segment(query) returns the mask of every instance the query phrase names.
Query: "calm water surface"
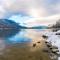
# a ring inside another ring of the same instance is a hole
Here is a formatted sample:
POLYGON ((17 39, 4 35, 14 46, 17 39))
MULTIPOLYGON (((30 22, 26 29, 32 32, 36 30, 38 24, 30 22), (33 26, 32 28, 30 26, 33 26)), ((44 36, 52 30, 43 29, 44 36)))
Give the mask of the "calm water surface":
MULTIPOLYGON (((6 44, 10 44, 21 43, 31 42, 31 38, 25 36, 25 35, 27 32, 27 31, 23 29, 21 30, 17 33, 11 37, 7 37, 5 38, 5 42, 6 44)), ((13 33, 14 33, 14 32, 13 31, 13 33)))
MULTIPOLYGON (((4 32, 5 31, 1 32, 0 36, 1 36, 2 33, 2 37, 0 37, 0 38, 2 38, 0 39, 1 40, 1 39, 5 41, 5 44, 26 43, 26 42, 31 42, 32 40, 30 37, 25 36, 27 34, 28 34, 27 31, 30 32, 30 29, 22 29, 18 31, 8 31, 8 32, 4 32), (4 32, 4 33, 3 32, 4 32)), ((44 33, 45 32, 45 29, 31 29, 34 30, 36 32, 44 33)), ((33 31, 32 34, 33 34, 33 31)))

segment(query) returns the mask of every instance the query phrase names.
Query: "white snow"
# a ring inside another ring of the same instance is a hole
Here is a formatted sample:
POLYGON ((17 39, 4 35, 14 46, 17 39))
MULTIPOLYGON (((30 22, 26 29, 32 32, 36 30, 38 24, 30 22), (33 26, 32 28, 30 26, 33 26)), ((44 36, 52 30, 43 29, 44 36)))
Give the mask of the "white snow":
MULTIPOLYGON (((50 32, 52 31, 48 32, 42 33, 47 36, 48 36, 48 37, 47 41, 52 43, 53 46, 57 46, 59 50, 58 54, 60 54, 60 36, 58 35, 56 35, 56 33, 60 33, 60 30, 56 32, 50 32)), ((58 57, 58 60, 60 60, 60 57, 58 57)))

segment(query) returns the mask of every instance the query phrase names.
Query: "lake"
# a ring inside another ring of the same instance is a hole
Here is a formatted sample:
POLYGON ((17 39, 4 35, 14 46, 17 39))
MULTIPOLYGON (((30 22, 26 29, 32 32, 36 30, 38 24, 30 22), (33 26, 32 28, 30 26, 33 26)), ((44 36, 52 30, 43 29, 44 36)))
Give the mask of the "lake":
MULTIPOLYGON (((29 51, 32 49, 33 50, 34 50, 39 47, 33 48, 31 47, 31 49, 30 49, 30 47, 26 47, 32 44, 37 42, 37 41, 43 40, 43 38, 40 36, 45 35, 48 36, 48 39, 47 40, 48 42, 52 42, 52 45, 54 45, 57 46, 59 50, 59 53, 60 53, 60 36, 57 35, 55 35, 56 32, 52 32, 51 29, 21 29, 21 30, 13 30, 13 31, 2 31, 0 35, 0 55, 4 54, 5 48, 7 50, 9 48, 9 50, 8 51, 10 51, 11 48, 12 52, 10 52, 10 54, 14 55, 14 53, 13 52, 15 51, 16 54, 18 54, 19 57, 22 50, 22 55, 23 53, 26 54, 27 56, 29 56, 30 52, 32 56, 32 52, 29 51), (26 51, 25 52, 23 52, 26 49, 26 51), (22 49, 21 47, 23 47, 22 49), (18 44, 16 45, 16 44, 18 44), (58 41, 59 41, 59 42, 58 41), (19 52, 20 52, 20 53, 19 52), (27 53, 28 52, 28 53, 27 53), (19 54, 18 53, 19 53, 19 54), (27 54, 26 53, 27 53, 27 54)), ((34 54, 36 53, 37 55, 39 55, 43 53, 44 54, 44 52, 41 53, 40 51, 37 50, 37 52, 34 53, 34 54), (38 54, 37 52, 39 52, 38 54)), ((46 45, 43 46, 44 42, 42 42, 43 43, 40 48, 39 50, 43 47, 45 48, 44 46, 46 45)), ((46 60, 50 60, 50 59, 46 59, 46 60)), ((47 55, 47 58, 48 58, 48 55, 47 55)), ((9 57, 10 55, 8 55, 9 57)), ((42 57, 44 56, 42 55, 42 57)), ((13 60, 15 60, 14 58, 13 60)), ((33 57, 35 57, 33 56, 33 57)), ((39 45, 40 46, 40 45, 39 45)), ((4 56, 5 56, 5 55, 4 56)), ((6 56, 7 56, 7 55, 6 56)), ((25 55, 24 55, 25 56, 25 55)), ((26 58, 26 57, 25 57, 26 58)), ((44 58, 45 58, 45 57, 44 58)), ((10 58, 9 58, 10 59, 10 58)))

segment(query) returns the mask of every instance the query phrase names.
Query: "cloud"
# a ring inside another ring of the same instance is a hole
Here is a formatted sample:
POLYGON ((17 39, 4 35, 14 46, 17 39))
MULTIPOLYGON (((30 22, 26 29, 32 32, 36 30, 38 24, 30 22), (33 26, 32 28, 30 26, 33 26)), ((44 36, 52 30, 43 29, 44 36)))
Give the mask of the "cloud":
POLYGON ((58 21, 60 18, 60 13, 59 15, 57 14, 55 15, 54 15, 46 17, 37 18, 33 18, 29 20, 25 21, 26 26, 32 27, 33 26, 46 25, 46 26, 55 24, 57 20, 58 21))
POLYGON ((32 17, 19 15, 14 15, 8 19, 12 20, 21 25, 26 25, 25 22, 26 21, 30 20, 29 21, 34 18, 32 18, 32 17))
MULTIPOLYGON (((40 16, 44 16, 47 15, 47 10, 46 7, 44 5, 47 4, 48 2, 45 2, 45 1, 47 1, 47 0, 0 0, 0 2, 1 4, 0 5, 5 10, 5 12, 11 13, 11 14, 15 14, 15 13, 21 13, 21 12, 27 15, 32 15, 33 17, 37 17, 38 16, 40 17, 40 16), (35 12, 36 14, 34 14, 35 12), (38 14, 36 15, 36 14, 38 14), (45 2, 45 3, 44 3, 45 2)), ((5 14, 5 13, 4 14, 5 14)))
MULTIPOLYGON (((13 15, 18 14, 25 16, 25 15, 28 16, 26 15, 31 16, 35 18, 42 18, 47 17, 48 19, 48 16, 57 15, 55 14, 59 15, 60 13, 60 6, 59 8, 60 4, 60 0, 0 0, 0 18, 7 18, 13 15)), ((23 18, 23 17, 22 16, 22 18, 23 18)))

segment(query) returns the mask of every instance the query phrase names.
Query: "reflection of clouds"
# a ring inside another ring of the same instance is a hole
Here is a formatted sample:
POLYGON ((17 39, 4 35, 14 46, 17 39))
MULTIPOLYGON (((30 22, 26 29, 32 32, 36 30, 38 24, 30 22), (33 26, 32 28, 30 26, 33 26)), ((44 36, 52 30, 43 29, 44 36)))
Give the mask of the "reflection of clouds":
POLYGON ((21 31, 14 36, 13 36, 9 38, 7 38, 8 42, 15 43, 20 43, 31 42, 31 39, 30 38, 25 36, 26 32, 26 31, 22 29, 21 31))

